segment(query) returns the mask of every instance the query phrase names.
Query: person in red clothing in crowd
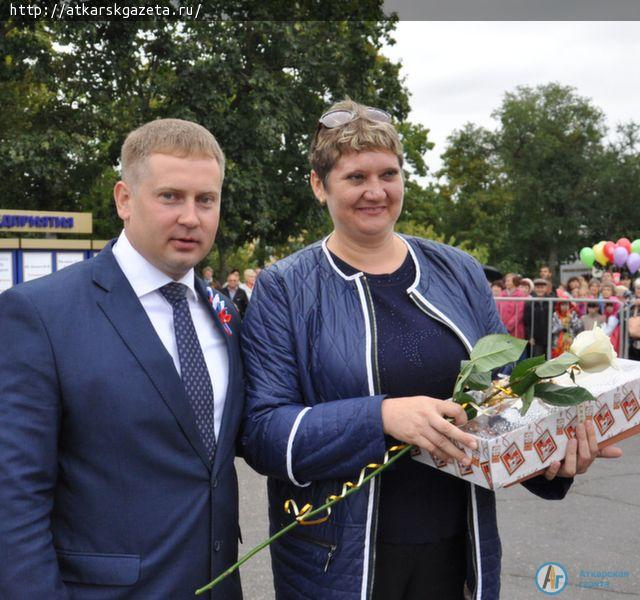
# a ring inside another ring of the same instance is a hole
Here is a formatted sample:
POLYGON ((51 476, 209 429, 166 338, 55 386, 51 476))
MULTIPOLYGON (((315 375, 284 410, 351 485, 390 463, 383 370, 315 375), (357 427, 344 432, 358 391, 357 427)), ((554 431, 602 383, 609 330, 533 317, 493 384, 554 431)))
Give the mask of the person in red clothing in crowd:
MULTIPOLYGON (((498 311, 502 321, 507 329, 509 335, 522 339, 526 338, 524 323, 525 302, 521 300, 508 301, 502 300, 497 302, 498 311)), ((527 295, 517 286, 520 284, 520 276, 514 273, 507 273, 504 278, 505 288, 499 296, 503 298, 523 298, 527 295)))

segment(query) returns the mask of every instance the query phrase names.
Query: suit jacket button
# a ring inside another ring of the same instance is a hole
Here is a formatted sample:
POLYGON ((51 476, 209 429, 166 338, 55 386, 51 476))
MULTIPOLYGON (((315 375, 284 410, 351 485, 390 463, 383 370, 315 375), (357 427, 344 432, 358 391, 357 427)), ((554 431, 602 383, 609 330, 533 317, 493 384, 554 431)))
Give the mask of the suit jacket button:
POLYGON ((214 543, 214 548, 215 552, 219 552, 221 548, 222 543, 220 540, 216 540, 214 543))
POLYGON ((212 487, 215 488, 218 486, 218 481, 217 477, 214 477, 211 482, 212 487))

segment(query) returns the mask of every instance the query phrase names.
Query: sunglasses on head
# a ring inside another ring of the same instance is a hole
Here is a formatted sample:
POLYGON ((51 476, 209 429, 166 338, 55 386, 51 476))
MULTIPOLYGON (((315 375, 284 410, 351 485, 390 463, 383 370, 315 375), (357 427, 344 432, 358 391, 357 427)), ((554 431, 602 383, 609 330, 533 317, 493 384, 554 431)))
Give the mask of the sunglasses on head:
POLYGON ((315 142, 322 127, 329 129, 337 128, 345 125, 359 118, 365 118, 374 121, 390 123, 392 119, 391 115, 387 112, 381 109, 373 107, 366 107, 359 113, 351 110, 343 109, 337 109, 331 110, 323 114, 319 119, 314 138, 315 142))
POLYGON ((352 110, 340 109, 331 110, 323 114, 319 120, 319 124, 329 129, 331 129, 343 126, 359 118, 366 118, 370 120, 384 122, 391 122, 392 117, 389 113, 381 109, 372 107, 365 107, 360 114, 352 110))

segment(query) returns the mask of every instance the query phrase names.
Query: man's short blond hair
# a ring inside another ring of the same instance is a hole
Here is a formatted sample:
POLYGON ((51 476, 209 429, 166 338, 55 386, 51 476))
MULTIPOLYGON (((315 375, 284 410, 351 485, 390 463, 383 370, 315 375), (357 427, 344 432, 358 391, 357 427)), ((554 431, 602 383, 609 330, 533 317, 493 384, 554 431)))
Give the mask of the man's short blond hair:
POLYGON ((309 160, 311 167, 325 184, 328 175, 342 155, 354 152, 369 150, 380 150, 393 152, 397 157, 401 168, 403 164, 403 147, 393 123, 372 120, 365 115, 367 107, 352 100, 348 99, 334 104, 329 110, 343 110, 352 111, 357 117, 345 125, 332 128, 320 127, 310 149, 309 160))
POLYGON ((181 158, 211 158, 216 160, 219 166, 221 174, 221 182, 224 178, 225 160, 223 152, 214 136, 204 127, 196 123, 179 119, 159 119, 147 123, 128 134, 122 146, 121 155, 122 180, 129 183, 136 182, 147 158, 151 155, 156 153, 174 156, 181 158))

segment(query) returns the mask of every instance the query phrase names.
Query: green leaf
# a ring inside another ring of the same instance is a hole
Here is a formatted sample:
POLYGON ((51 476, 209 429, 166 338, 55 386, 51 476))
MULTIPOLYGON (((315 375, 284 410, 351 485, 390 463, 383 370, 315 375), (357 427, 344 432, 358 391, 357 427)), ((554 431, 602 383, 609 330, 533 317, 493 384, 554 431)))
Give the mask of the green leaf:
POLYGON ((482 391, 486 389, 491 386, 491 372, 477 372, 473 370, 465 381, 465 386, 469 388, 469 389, 482 391))
POLYGON ((520 412, 521 415, 524 416, 528 410, 534 398, 534 388, 535 387, 531 386, 521 395, 522 405, 520 412))
POLYGON ((570 406, 582 403, 582 402, 595 400, 594 396, 586 389, 580 386, 570 387, 566 387, 550 383, 541 383, 535 386, 535 396, 549 404, 557 406, 570 406))
POLYGON ((536 369, 536 374, 541 378, 549 378, 558 376, 566 372, 569 367, 579 362, 579 359, 576 355, 566 352, 556 358, 546 362, 536 369))
POLYGON ((540 381, 540 377, 536 373, 536 368, 546 360, 544 356, 537 356, 520 362, 514 368, 510 377, 510 387, 514 393, 522 397, 532 386, 540 381))
POLYGON ((526 340, 522 340, 505 334, 492 334, 479 339, 473 349, 470 358, 474 364, 477 372, 490 371, 516 361, 522 354, 527 344, 526 340))
POLYGON ((514 368, 510 376, 510 382, 515 382, 519 379, 524 376, 525 372, 532 368, 536 367, 540 365, 546 361, 546 357, 544 355, 540 355, 535 357, 529 358, 518 363, 514 368))
POLYGON ((510 385, 511 389, 516 395, 521 396, 530 389, 537 383, 541 380, 540 379, 535 372, 535 370, 530 370, 518 381, 510 385))
POLYGON ((474 369, 474 364, 469 360, 464 360, 460 362, 461 370, 457 378, 452 395, 455 398, 458 393, 464 389, 464 385, 468 377, 470 376, 474 369))

